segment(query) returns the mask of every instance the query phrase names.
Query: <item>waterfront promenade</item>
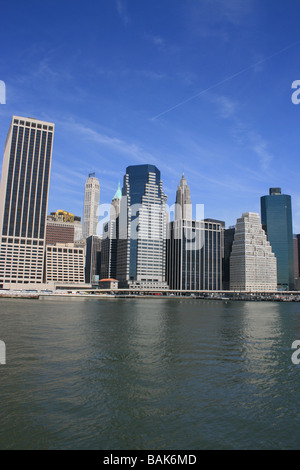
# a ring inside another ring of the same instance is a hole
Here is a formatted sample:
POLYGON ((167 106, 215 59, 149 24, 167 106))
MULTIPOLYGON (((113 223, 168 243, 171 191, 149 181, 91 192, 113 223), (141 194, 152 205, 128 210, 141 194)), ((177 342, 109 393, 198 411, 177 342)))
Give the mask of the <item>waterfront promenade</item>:
POLYGON ((198 291, 176 290, 167 290, 161 291, 129 289, 96 289, 91 288, 80 290, 76 287, 75 289, 70 288, 66 289, 59 289, 55 291, 19 290, 4 290, 0 291, 0 298, 7 298, 38 299, 42 297, 55 298, 67 297, 68 298, 83 298, 90 297, 100 299, 140 298, 141 299, 170 299, 187 298, 195 300, 211 300, 234 301, 255 301, 300 302, 300 291, 253 292, 241 291, 198 291))

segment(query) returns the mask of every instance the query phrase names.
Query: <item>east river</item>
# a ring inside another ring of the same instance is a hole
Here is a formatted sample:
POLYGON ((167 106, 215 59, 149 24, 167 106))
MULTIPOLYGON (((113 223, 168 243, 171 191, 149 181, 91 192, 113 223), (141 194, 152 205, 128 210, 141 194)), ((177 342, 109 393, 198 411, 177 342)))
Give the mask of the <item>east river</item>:
POLYGON ((300 449, 300 366, 292 363, 292 343, 300 338, 300 304, 289 302, 229 302, 214 300, 178 299, 103 299, 71 298, 46 298, 38 300, 0 299, 0 339, 6 343, 6 364, 0 365, 0 449, 62 449, 145 450, 248 449, 300 449))

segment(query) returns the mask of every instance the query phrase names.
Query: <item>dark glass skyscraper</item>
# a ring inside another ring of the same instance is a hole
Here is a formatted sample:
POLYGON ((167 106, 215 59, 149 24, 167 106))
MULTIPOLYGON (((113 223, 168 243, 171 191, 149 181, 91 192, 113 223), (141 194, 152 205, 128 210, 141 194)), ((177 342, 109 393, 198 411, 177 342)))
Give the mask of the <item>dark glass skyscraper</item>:
POLYGON ((283 194, 281 194, 281 188, 270 188, 268 196, 261 197, 261 219, 262 225, 267 235, 267 238, 271 245, 277 259, 277 275, 278 289, 294 290, 294 267, 293 238, 292 219, 291 196, 283 194))
POLYGON ((101 250, 101 266, 100 279, 104 279, 111 278, 116 279, 117 275, 116 271, 117 267, 117 253, 118 249, 119 229, 119 223, 120 203, 122 195, 121 188, 120 190, 120 183, 116 192, 112 200, 110 214, 110 218, 109 222, 105 223, 103 227, 102 241, 101 250))
POLYGON ((85 269, 85 282, 89 284, 89 283, 93 283, 97 284, 100 278, 101 262, 101 237, 93 235, 86 238, 86 246, 85 269))
POLYGON ((235 227, 230 227, 232 228, 225 229, 224 232, 224 242, 223 263, 223 289, 225 290, 229 290, 230 288, 230 255, 231 255, 234 238, 235 232, 235 227))
POLYGON ((45 238, 45 231, 49 184, 53 140, 54 124, 33 119, 13 116, 6 142, 3 160, 0 191, 0 234, 1 238, 0 259, 0 286, 15 284, 39 284, 43 282, 45 238))
POLYGON ((127 167, 124 179, 120 206, 118 251, 117 258, 117 278, 121 284, 139 288, 166 288, 165 275, 165 260, 166 248, 165 244, 166 232, 166 196, 163 191, 159 170, 153 165, 144 164, 127 167))
POLYGON ((222 251, 223 229, 222 223, 218 221, 198 221, 192 220, 180 219, 168 223, 167 250, 167 282, 170 288, 176 290, 222 290, 222 251))

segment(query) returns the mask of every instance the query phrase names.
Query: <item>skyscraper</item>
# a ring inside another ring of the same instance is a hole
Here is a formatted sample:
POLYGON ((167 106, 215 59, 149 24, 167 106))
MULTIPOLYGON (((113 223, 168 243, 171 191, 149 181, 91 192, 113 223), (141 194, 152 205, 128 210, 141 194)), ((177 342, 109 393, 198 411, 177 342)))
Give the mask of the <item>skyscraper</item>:
POLYGON ((192 211, 190 191, 186 178, 182 175, 176 194, 175 220, 168 223, 167 240, 167 282, 170 288, 176 290, 220 290, 222 287, 222 252, 223 230, 224 222, 218 221, 212 219, 198 220, 192 220, 192 211))
POLYGON ((294 268, 295 276, 295 288, 298 292, 300 289, 300 234, 296 234, 298 235, 295 235, 294 244, 294 258, 295 270, 294 268), (295 240, 296 238, 296 242, 295 240))
POLYGON ((0 188, 0 233, 1 237, 0 260, 0 287, 9 287, 15 284, 41 284, 43 281, 45 241, 45 230, 51 161, 54 129, 54 124, 31 118, 13 116, 5 145, 0 188))
POLYGON ((261 197, 261 222, 277 259, 277 277, 278 287, 282 289, 294 290, 294 272, 293 249, 292 209, 291 206, 291 196, 287 195, 281 194, 281 188, 270 188, 268 196, 261 197))
POLYGON ((86 247, 85 270, 85 282, 89 284, 92 283, 98 284, 100 279, 101 259, 101 238, 98 236, 91 236, 86 239, 86 247))
POLYGON ((110 221, 104 224, 103 228, 101 256, 101 279, 108 278, 116 278, 117 258, 118 243, 119 233, 119 223, 120 203, 122 195, 120 186, 119 182, 118 188, 111 202, 110 221))
POLYGON ((164 194, 159 170, 153 165, 146 164, 127 167, 123 185, 122 196, 120 205, 118 250, 117 261, 117 278, 120 282, 120 286, 125 285, 140 288, 158 288, 162 289, 167 287, 165 280, 166 246, 165 242, 166 234, 166 195, 164 194))
POLYGON ((277 276, 276 259, 265 233, 260 223, 259 214, 253 213, 245 213, 237 221, 230 259, 230 290, 251 291, 273 291, 277 290, 277 276))
POLYGON ((231 227, 229 228, 224 230, 224 243, 223 264, 223 289, 225 290, 229 290, 230 286, 230 257, 232 250, 233 240, 234 242, 235 227, 231 227))
POLYGON ((98 178, 95 177, 95 173, 90 173, 85 185, 84 205, 83 222, 83 237, 86 238, 92 235, 97 235, 98 221, 98 212, 100 200, 100 184, 98 178))
POLYGON ((167 282, 170 288, 176 290, 222 290, 222 255, 223 227, 221 222, 217 221, 198 221, 192 220, 180 219, 168 223, 167 250, 167 282))
POLYGON ((185 177, 183 173, 176 193, 175 220, 183 219, 188 220, 192 220, 192 208, 190 194, 190 190, 185 177))

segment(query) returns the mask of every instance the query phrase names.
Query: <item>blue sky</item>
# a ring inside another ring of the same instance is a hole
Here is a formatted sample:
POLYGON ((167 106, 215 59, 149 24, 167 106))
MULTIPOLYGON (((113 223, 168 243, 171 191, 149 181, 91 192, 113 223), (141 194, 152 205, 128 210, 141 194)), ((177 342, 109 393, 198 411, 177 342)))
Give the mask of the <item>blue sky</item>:
POLYGON ((205 204, 205 216, 225 220, 227 226, 233 225, 242 212, 260 212, 260 196, 267 194, 270 186, 282 187, 283 192, 292 196, 294 232, 300 234, 300 195, 299 178, 300 106, 292 104, 292 82, 300 79, 300 57, 299 0, 266 0, 74 0, 27 0, 17 0, 1 5, 1 30, 0 79, 6 83, 6 105, 0 105, 0 154, 2 158, 7 133, 12 115, 31 116, 56 123, 48 211, 66 209, 82 217, 85 180, 90 172, 95 172, 101 183, 101 203, 110 203, 128 165, 144 163, 154 164, 160 169, 169 204, 174 204, 176 189, 183 171, 190 186, 193 204, 205 204))

